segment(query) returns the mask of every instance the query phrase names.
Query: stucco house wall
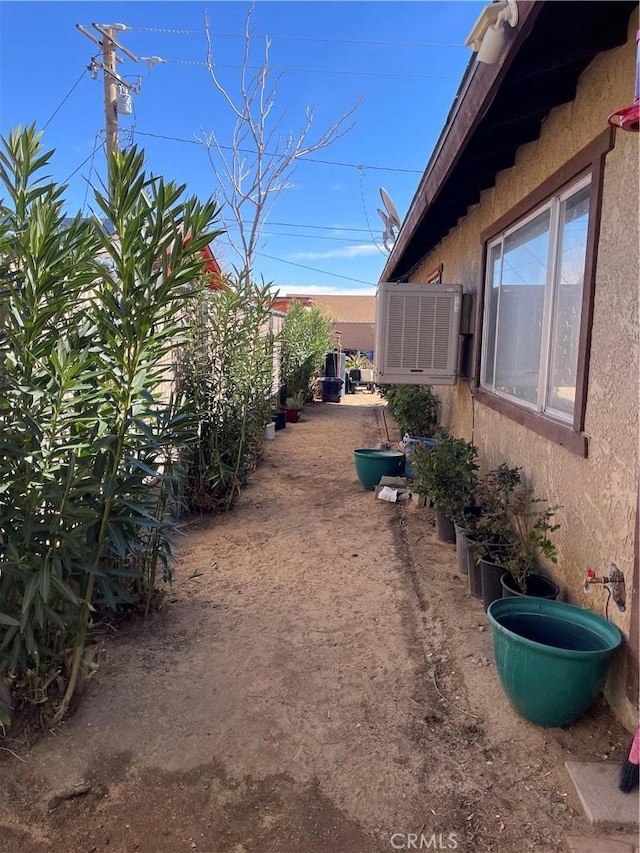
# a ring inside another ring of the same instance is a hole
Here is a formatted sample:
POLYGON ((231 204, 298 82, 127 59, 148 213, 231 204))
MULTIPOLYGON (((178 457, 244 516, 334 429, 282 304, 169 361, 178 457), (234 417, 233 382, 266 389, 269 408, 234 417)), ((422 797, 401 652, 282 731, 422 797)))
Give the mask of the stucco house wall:
MULTIPOLYGON (((633 564, 639 454, 639 297, 638 134, 616 132, 615 147, 606 155, 600 237, 598 245, 590 367, 584 432, 589 436, 588 458, 583 458, 472 399, 473 382, 461 380, 456 387, 437 389, 442 401, 442 418, 455 434, 473 439, 478 447, 484 471, 504 461, 521 466, 531 478, 537 494, 563 506, 558 512, 558 565, 548 568, 563 590, 563 598, 604 615, 606 594, 600 587, 585 596, 582 585, 588 566, 601 575, 613 561, 624 573, 630 600, 633 564)), ((442 262, 444 283, 463 283, 465 293, 474 294, 474 312, 477 308, 477 290, 483 281, 481 233, 606 129, 607 114, 633 101, 636 57, 634 40, 639 21, 636 13, 630 21, 628 41, 624 46, 599 54, 581 75, 575 100, 552 110, 543 124, 540 139, 519 148, 514 166, 498 174, 496 183, 424 260, 411 276, 411 281, 426 281, 425 276, 442 262)), ((637 711, 626 698, 620 666, 607 688, 608 698, 618 716, 631 727, 636 724, 637 711)), ((627 636, 630 629, 630 609, 621 614, 611 601, 608 615, 627 636)))

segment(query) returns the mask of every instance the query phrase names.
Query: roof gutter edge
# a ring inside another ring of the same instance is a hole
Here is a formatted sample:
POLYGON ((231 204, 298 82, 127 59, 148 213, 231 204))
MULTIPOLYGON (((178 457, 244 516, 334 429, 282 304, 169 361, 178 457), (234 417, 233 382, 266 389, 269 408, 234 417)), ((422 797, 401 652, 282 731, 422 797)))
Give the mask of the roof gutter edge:
POLYGON ((452 107, 412 200, 393 249, 386 262, 379 281, 391 281, 416 231, 425 212, 440 192, 472 136, 476 124, 483 117, 493 101, 503 79, 520 48, 530 33, 546 0, 518 0, 519 21, 513 37, 499 62, 491 65, 477 62, 473 57, 466 68, 452 107))

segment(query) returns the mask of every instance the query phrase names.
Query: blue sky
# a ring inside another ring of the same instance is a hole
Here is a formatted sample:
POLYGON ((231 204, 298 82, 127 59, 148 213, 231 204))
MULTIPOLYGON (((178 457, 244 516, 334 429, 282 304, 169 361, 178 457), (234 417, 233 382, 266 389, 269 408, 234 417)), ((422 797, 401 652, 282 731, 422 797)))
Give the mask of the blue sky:
MULTIPOLYGON (((354 116, 355 128, 345 137, 313 156, 333 164, 298 161, 290 187, 279 196, 265 228, 253 272, 287 292, 373 293, 384 264, 379 188, 386 188, 403 218, 443 125, 471 53, 463 44, 484 3, 468 2, 274 2, 259 0, 252 17, 258 36, 271 36, 271 64, 287 70, 279 90, 279 111, 287 111, 281 128, 287 131, 299 127, 307 104, 315 107, 315 126, 320 133, 361 96, 364 101, 354 116)), ((120 145, 135 143, 145 148, 149 170, 188 185, 188 192, 204 198, 216 194, 216 182, 204 146, 193 143, 203 133, 215 129, 222 141, 230 134, 230 116, 207 74, 203 16, 209 10, 215 57, 223 83, 231 88, 237 85, 247 4, 243 2, 127 2, 1 2, 0 7, 0 126, 3 136, 12 126, 34 122, 45 129, 45 145, 56 150, 51 172, 57 180, 69 182, 68 201, 70 212, 91 207, 91 184, 104 176, 102 81, 82 73, 99 49, 75 28, 75 24, 123 22, 132 28, 119 39, 136 56, 160 56, 168 61, 150 70, 145 62, 124 61, 117 71, 129 80, 142 76, 141 94, 134 97, 134 115, 120 117, 120 145), (60 107, 79 77, 80 81, 60 107)), ((232 250, 222 240, 215 250, 223 264, 238 262, 232 250)))

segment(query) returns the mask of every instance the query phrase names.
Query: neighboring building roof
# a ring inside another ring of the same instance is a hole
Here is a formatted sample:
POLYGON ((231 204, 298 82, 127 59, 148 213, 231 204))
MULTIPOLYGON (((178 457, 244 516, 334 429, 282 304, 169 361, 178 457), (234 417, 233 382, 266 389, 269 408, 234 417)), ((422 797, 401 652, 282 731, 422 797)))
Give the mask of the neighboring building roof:
POLYGON ((392 252, 381 275, 380 281, 406 280, 412 271, 480 197, 480 193, 494 185, 497 173, 513 165, 519 146, 539 138, 542 121, 552 108, 574 99, 579 76, 598 53, 626 43, 629 17, 637 4, 636 0, 558 2, 554 0, 536 0, 532 2, 518 2, 519 21, 512 40, 498 63, 490 65, 471 60, 443 130, 413 199, 392 252))
POLYGON ((312 304, 308 298, 304 297, 293 296, 279 296, 275 297, 273 305, 274 309, 286 314, 292 301, 299 301, 304 305, 308 305, 312 304))
POLYGON ((367 353, 373 351, 375 346, 375 324, 372 322, 335 322, 332 330, 341 332, 340 345, 343 350, 356 350, 367 353))
POLYGON ((289 301, 297 299, 306 304, 311 304, 315 305, 337 322, 350 322, 373 323, 375 319, 375 295, 366 296, 354 295, 319 295, 310 294, 306 295, 289 295, 283 298, 289 301))

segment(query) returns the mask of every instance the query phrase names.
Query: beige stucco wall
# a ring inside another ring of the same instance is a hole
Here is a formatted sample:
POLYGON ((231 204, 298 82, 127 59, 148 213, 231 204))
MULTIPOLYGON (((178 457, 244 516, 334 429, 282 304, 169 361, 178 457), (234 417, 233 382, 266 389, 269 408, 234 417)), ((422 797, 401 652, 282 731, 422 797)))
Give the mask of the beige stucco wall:
MULTIPOLYGON (((550 571, 561 585, 565 599, 603 615, 606 595, 599 587, 586 597, 581 589, 587 566, 600 574, 614 561, 624 573, 630 594, 632 576, 639 453, 639 301, 638 134, 617 132, 615 146, 606 159, 601 229, 598 254, 590 372, 585 430, 589 437, 589 458, 583 459, 477 402, 473 440, 478 445, 484 471, 506 460, 510 465, 521 465, 532 480, 537 494, 563 506, 557 514, 561 527, 557 535, 560 562, 550 571)), ((575 101, 554 109, 544 121, 540 139, 519 149, 515 165, 499 174, 494 188, 484 192, 480 200, 428 256, 411 278, 417 282, 442 261, 444 265, 444 283, 462 282, 466 292, 474 292, 483 277, 480 234, 605 129, 607 114, 633 101, 635 68, 635 33, 639 23, 635 14, 630 23, 628 44, 599 55, 582 74, 575 101)), ((472 438, 472 401, 469 382, 461 381, 456 387, 437 389, 442 400, 443 420, 455 434, 472 438)), ((608 686, 608 699, 620 719, 631 727, 638 715, 624 696, 620 663, 608 686)), ((630 608, 621 614, 611 602, 608 615, 626 634, 630 631, 630 608)))

